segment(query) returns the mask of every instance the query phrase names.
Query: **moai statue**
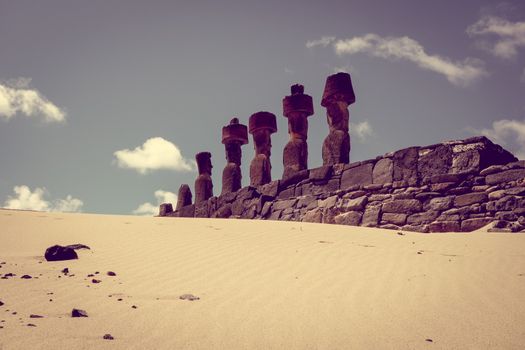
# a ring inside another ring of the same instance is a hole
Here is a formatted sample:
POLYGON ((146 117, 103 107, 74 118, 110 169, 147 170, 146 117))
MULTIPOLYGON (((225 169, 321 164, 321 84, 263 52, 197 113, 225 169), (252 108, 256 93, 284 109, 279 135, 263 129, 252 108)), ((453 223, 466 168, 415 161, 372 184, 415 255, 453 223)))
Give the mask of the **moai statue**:
POLYGON ((196 158, 198 169, 199 175, 195 181, 195 204, 198 204, 202 202, 206 201, 213 196, 213 185, 211 176, 212 170, 211 157, 211 153, 207 152, 201 152, 196 154, 196 158))
POLYGON ((241 150, 241 146, 248 143, 248 135, 247 128, 244 124, 239 124, 239 120, 237 118, 233 118, 230 122, 230 124, 222 128, 222 142, 225 146, 227 163, 223 171, 222 182, 222 194, 238 191, 241 187, 241 182, 242 178, 240 164, 241 166, 241 158, 242 154, 241 150))
POLYGON ((255 152, 255 156, 250 165, 250 185, 255 187, 271 182, 271 165, 270 161, 271 151, 271 134, 277 132, 277 125, 275 115, 269 112, 259 112, 252 115, 249 119, 249 133, 253 135, 255 152))
POLYGON ((304 94, 304 86, 296 84, 291 87, 291 96, 286 96, 283 100, 283 114, 288 120, 288 130, 290 138, 283 151, 283 164, 284 166, 283 179, 303 169, 307 169, 308 151, 307 142, 308 122, 307 117, 313 115, 313 104, 311 96, 304 94))
POLYGON ((192 204, 192 194, 190 188, 187 184, 184 184, 180 186, 178 193, 178 198, 176 208, 177 211, 181 209, 181 208, 192 204))
POLYGON ((350 152, 349 118, 348 105, 355 103, 355 98, 350 75, 346 73, 341 72, 327 77, 321 105, 327 109, 327 119, 329 127, 329 135, 325 138, 322 149, 323 165, 331 165, 341 163, 349 164, 350 152))

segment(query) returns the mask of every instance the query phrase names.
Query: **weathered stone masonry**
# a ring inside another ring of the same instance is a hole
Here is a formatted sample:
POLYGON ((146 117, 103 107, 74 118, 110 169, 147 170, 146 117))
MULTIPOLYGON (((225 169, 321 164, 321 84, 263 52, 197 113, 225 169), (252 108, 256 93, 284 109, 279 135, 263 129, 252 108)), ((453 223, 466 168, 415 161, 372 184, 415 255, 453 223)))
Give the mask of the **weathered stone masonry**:
POLYGON ((198 160, 200 173, 195 186, 197 192, 195 204, 191 204, 191 191, 187 185, 181 186, 177 207, 174 212, 171 204, 162 204, 158 216, 262 219, 295 221, 364 226, 424 232, 472 231, 493 222, 493 231, 514 232, 525 232, 525 160, 518 161, 513 155, 485 137, 476 137, 421 147, 410 147, 372 159, 348 164, 349 142, 347 148, 348 118, 347 106, 356 100, 348 77, 328 78, 325 93, 330 133, 323 147, 323 166, 307 170, 305 157, 307 125, 306 118, 314 112, 307 95, 303 95, 302 85, 292 86, 292 94, 283 101, 284 113, 289 119, 290 146, 283 151, 285 170, 282 179, 270 181, 270 134, 277 131, 274 115, 268 112, 255 113, 250 119, 249 128, 254 137, 256 154, 250 169, 251 185, 237 190, 240 178, 236 155, 246 138, 245 131, 240 132, 234 154, 227 157, 234 178, 223 180, 223 191, 219 197, 212 196, 210 153, 199 154, 198 160), (287 105, 289 99, 297 95, 297 104, 287 105), (338 122, 340 127, 332 128, 331 118, 338 122), (291 121, 289 111, 296 111, 291 121))

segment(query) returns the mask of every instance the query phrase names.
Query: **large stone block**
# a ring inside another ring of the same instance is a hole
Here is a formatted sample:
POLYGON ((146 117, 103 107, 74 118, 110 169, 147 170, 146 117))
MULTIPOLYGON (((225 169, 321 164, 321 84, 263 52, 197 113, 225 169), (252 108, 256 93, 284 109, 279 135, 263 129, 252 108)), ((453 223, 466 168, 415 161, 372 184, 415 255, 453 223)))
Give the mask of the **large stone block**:
POLYGON ((273 205, 273 210, 284 210, 284 209, 293 207, 296 204, 297 200, 298 199, 290 199, 288 200, 279 200, 274 202, 273 205))
POLYGON ((367 227, 377 227, 381 210, 381 206, 380 205, 377 205, 373 206, 368 206, 364 212, 362 219, 361 225, 367 227))
POLYGON ((461 224, 461 231, 466 232, 470 232, 476 230, 485 226, 494 220, 491 218, 474 218, 472 219, 467 219, 462 221, 461 224))
POLYGON ((404 225, 406 222, 407 215, 406 214, 398 213, 383 213, 381 219, 383 221, 390 224, 399 225, 404 225))
POLYGON ((430 210, 438 211, 442 211, 450 209, 452 206, 454 198, 453 196, 449 196, 447 197, 442 197, 432 198, 426 206, 425 204, 425 209, 430 210))
POLYGON ((469 205, 476 203, 481 203, 487 200, 487 194, 483 192, 472 192, 474 193, 469 193, 461 195, 455 197, 454 202, 454 206, 459 207, 461 207, 469 205))
POLYGON ((410 186, 417 184, 417 168, 419 153, 419 147, 411 147, 395 152, 393 156, 393 181, 406 181, 410 186))
POLYGON ((374 184, 380 184, 391 183, 393 180, 393 163, 392 159, 388 158, 382 158, 376 163, 373 169, 372 176, 372 180, 374 184))
POLYGON ((452 163, 452 150, 450 146, 446 145, 440 145, 430 150, 424 149, 420 149, 419 153, 420 155, 418 162, 418 171, 420 179, 427 177, 431 177, 435 175, 448 173, 452 163))
POLYGON ((434 222, 430 224, 429 223, 429 228, 430 232, 458 232, 462 229, 458 221, 440 221, 438 222, 434 222))
POLYGON ((303 217, 302 220, 304 222, 317 223, 321 223, 322 221, 322 211, 319 209, 314 209, 307 212, 306 213, 303 217))
POLYGON ((310 170, 309 177, 312 181, 326 181, 329 179, 333 172, 333 166, 331 165, 325 165, 327 166, 323 166, 316 168, 310 170))
POLYGON ((486 176, 485 180, 488 185, 493 185, 505 182, 520 180, 525 178, 525 169, 513 169, 505 171, 499 173, 491 174, 486 176))
POLYGON ((347 170, 343 172, 341 180, 341 189, 347 189, 353 186, 360 185, 367 185, 372 183, 372 177, 373 163, 366 163, 353 168, 347 170))
POLYGON ((407 224, 414 225, 425 224, 429 223, 433 221, 439 216, 439 212, 435 211, 425 211, 427 212, 416 213, 411 215, 407 217, 407 224))
POLYGON ((342 204, 342 208, 343 210, 348 211, 363 210, 366 205, 368 201, 368 197, 364 195, 362 196, 357 198, 351 199, 345 199, 342 204))
POLYGON ((453 158, 452 162, 451 173, 477 173, 490 166, 504 164, 517 160, 512 154, 504 149, 500 146, 493 143, 486 137, 482 136, 464 140, 452 146, 453 148, 453 158))
POLYGON ((357 211, 351 211, 341 214, 337 215, 334 219, 336 224, 344 225, 357 226, 360 224, 362 213, 357 211))
POLYGON ((422 207, 421 202, 415 199, 399 199, 388 202, 384 202, 382 206, 382 211, 386 213, 412 213, 421 211, 422 207))

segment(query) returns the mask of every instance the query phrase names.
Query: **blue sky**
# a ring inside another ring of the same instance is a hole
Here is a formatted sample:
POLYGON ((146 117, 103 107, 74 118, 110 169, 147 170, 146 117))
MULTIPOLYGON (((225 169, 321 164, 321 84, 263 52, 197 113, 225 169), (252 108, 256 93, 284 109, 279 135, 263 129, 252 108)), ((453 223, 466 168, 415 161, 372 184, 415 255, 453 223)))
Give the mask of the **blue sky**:
MULTIPOLYGON (((320 2, 280 1, 0 1, 0 206, 11 208, 122 214, 152 214, 160 201, 174 201, 180 183, 193 184, 195 178, 194 155, 201 151, 211 151, 216 195, 220 192, 221 174, 225 164, 224 149, 220 141, 221 128, 234 116, 246 124, 250 115, 264 109, 277 115, 279 131, 272 137, 272 176, 278 179, 282 173, 282 150, 288 138, 286 120, 282 114, 282 98, 289 93, 290 84, 301 83, 313 98, 315 113, 309 120, 309 168, 321 165, 321 144, 328 131, 324 109, 319 105, 326 77, 340 70, 351 73, 357 100, 350 108, 352 146, 351 161, 364 160, 400 148, 485 134, 523 159, 525 155, 525 3, 521 1, 498 2, 477 0, 451 1, 324 1, 320 2)), ((248 165, 253 156, 253 141, 243 147, 243 184, 248 185, 248 165)))

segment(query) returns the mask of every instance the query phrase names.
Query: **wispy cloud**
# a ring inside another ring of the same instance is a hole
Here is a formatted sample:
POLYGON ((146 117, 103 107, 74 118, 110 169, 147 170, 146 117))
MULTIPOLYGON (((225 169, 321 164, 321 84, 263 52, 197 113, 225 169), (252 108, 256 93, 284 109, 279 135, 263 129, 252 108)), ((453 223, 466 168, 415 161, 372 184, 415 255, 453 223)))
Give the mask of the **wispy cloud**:
POLYGON ((365 141, 368 137, 372 136, 374 132, 370 123, 366 120, 361 122, 355 123, 351 123, 350 128, 350 133, 358 138, 361 142, 365 141))
POLYGON ((309 48, 313 48, 318 46, 325 47, 326 47, 332 43, 336 38, 333 36, 324 36, 320 39, 308 41, 306 43, 306 47, 309 48))
POLYGON ((487 15, 483 17, 478 21, 467 28, 467 32, 469 35, 486 39, 487 41, 480 43, 481 47, 486 49, 496 56, 506 59, 514 58, 517 56, 519 48, 525 48, 525 22, 512 22, 500 17, 487 15))
POLYGON ((84 204, 82 200, 73 197, 69 195, 64 199, 58 199, 53 201, 49 201, 44 198, 47 194, 46 188, 38 188, 37 186, 33 192, 27 185, 22 185, 13 187, 14 196, 9 196, 5 202, 3 207, 9 209, 31 210, 42 211, 71 212, 79 212, 84 204))
POLYGON ((406 36, 402 37, 382 37, 378 35, 370 33, 363 36, 337 40, 333 44, 335 52, 339 55, 362 53, 366 53, 372 56, 392 60, 404 60, 415 63, 418 67, 444 75, 448 81, 457 86, 467 86, 488 74, 483 65, 483 62, 477 59, 467 58, 462 61, 453 61, 449 58, 437 55, 431 55, 426 52, 423 46, 413 39, 406 36))
POLYGON ((0 82, 0 118, 8 120, 18 115, 24 115, 28 117, 33 117, 42 118, 46 122, 64 122, 66 115, 64 110, 58 107, 39 92, 38 90, 29 88, 31 80, 25 77, 5 82, 0 82))
POLYGON ((478 129, 470 128, 469 130, 474 133, 484 135, 490 138, 494 141, 501 144, 506 147, 520 159, 525 159, 525 118, 524 121, 503 119, 492 122, 492 128, 478 129))
POLYGON ((158 214, 160 204, 165 203, 171 203, 175 207, 177 200, 177 195, 171 192, 162 190, 157 190, 154 194, 157 201, 156 205, 149 202, 144 203, 138 206, 132 213, 136 215, 149 216, 153 216, 158 214))
POLYGON ((141 145, 132 150, 127 149, 119 150, 114 153, 119 167, 133 169, 144 175, 150 171, 164 169, 179 171, 192 171, 195 167, 194 162, 183 157, 180 150, 175 144, 160 137, 155 137, 147 140, 141 145))

